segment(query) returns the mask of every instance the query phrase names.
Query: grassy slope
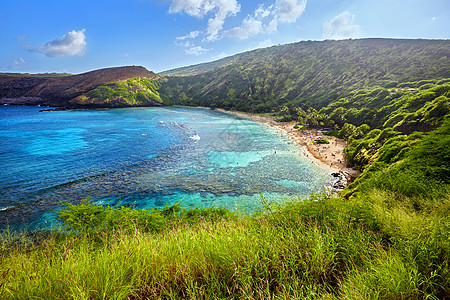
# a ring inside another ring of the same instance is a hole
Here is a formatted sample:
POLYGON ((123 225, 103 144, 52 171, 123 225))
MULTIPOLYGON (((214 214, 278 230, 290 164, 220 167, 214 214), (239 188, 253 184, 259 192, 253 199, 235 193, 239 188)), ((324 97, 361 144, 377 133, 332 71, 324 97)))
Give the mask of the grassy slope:
POLYGON ((367 88, 395 86, 400 82, 445 78, 450 77, 450 41, 366 39, 360 40, 305 42, 251 51, 224 60, 222 65, 218 62, 188 68, 183 72, 196 75, 168 77, 168 81, 163 84, 161 92, 166 102, 178 104, 210 106, 254 112, 269 112, 283 105, 323 107, 339 98, 346 96, 352 91, 367 88), (203 68, 206 72, 198 72, 203 68))
POLYGON ((408 82, 396 85, 395 87, 387 88, 362 89, 351 92, 347 97, 340 98, 321 109, 320 112, 328 115, 340 126, 347 122, 357 126, 364 124, 368 124, 371 128, 381 128, 392 127, 397 130, 410 133, 415 130, 422 131, 428 131, 435 128, 437 124, 441 124, 444 116, 450 112, 450 77, 449 79, 431 80, 425 80, 417 82, 408 82))
POLYGON ((192 219, 185 216, 166 218, 164 229, 149 231, 133 229, 133 222, 123 223, 123 229, 105 229, 96 233, 54 237, 35 247, 18 243, 14 246, 2 245, 8 251, 2 253, 0 269, 0 294, 3 299, 48 298, 59 299, 140 298, 161 299, 237 298, 244 299, 309 299, 325 298, 370 299, 433 299, 445 297, 449 284, 447 224, 444 217, 447 212, 440 207, 426 213, 415 212, 396 200, 396 195, 378 190, 373 190, 363 197, 349 201, 316 196, 307 201, 292 201, 280 207, 272 207, 262 214, 244 217, 225 215, 192 219))
POLYGON ((71 105, 82 106, 116 107, 141 106, 147 106, 162 105, 162 101, 158 90, 161 84, 160 79, 152 79, 136 77, 125 80, 99 86, 83 95, 76 98, 75 100, 71 101, 71 105))

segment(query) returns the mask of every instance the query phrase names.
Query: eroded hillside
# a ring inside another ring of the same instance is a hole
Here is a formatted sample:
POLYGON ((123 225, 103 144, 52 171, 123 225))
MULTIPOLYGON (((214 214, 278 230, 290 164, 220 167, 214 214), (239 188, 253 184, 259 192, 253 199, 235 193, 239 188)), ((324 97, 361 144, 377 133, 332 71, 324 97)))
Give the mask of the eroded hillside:
MULTIPOLYGON (((134 78, 147 78, 147 80, 155 80, 161 77, 143 67, 135 66, 127 66, 125 67, 119 67, 102 69, 76 75, 60 77, 48 76, 20 76, 0 75, 0 104, 42 105, 71 108, 82 107, 124 107, 133 105, 119 98, 109 99, 112 101, 98 101, 98 99, 87 100, 86 94, 99 87, 108 84, 128 80, 134 78)), ((145 106, 162 105, 158 97, 148 97, 139 103, 140 106, 145 106)))

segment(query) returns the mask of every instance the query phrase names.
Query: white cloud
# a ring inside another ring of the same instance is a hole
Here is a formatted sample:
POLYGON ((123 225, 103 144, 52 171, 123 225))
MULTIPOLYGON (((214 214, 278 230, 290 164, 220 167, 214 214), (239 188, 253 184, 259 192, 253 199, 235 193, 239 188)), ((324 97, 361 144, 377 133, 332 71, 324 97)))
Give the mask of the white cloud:
POLYGON ((24 40, 28 37, 24 34, 22 35, 20 35, 14 38, 15 40, 20 41, 20 40, 24 40))
POLYGON ((241 7, 236 0, 173 0, 169 9, 169 13, 179 13, 183 11, 189 15, 194 17, 201 18, 212 12, 215 12, 214 17, 208 19, 207 33, 207 38, 205 39, 212 41, 218 39, 219 32, 222 30, 224 22, 227 17, 236 15, 240 10, 241 7))
POLYGON ((12 64, 11 63, 10 68, 15 69, 20 69, 25 66, 26 66, 27 62, 21 57, 17 58, 19 59, 14 60, 12 64))
POLYGON ((262 19, 269 16, 272 12, 273 5, 270 6, 266 8, 261 3, 255 11, 254 14, 256 18, 261 19, 262 19))
POLYGON ((192 47, 195 45, 190 41, 189 40, 187 41, 181 40, 183 41, 176 41, 175 44, 179 46, 185 47, 187 48, 192 47))
POLYGON ((261 21, 257 20, 252 17, 247 17, 247 18, 243 20, 242 24, 239 26, 229 30, 224 33, 225 36, 228 37, 234 38, 245 39, 263 32, 263 26, 261 21))
POLYGON ((218 60, 228 56, 230 56, 224 52, 222 52, 216 55, 212 55, 211 58, 213 60, 218 60))
POLYGON ((187 55, 191 55, 198 56, 209 51, 211 49, 206 49, 200 46, 194 46, 184 50, 187 55))
POLYGON ((188 15, 200 18, 204 16, 213 9, 216 8, 214 4, 207 0, 173 0, 171 4, 169 9, 169 13, 179 13, 185 11, 188 15))
POLYGON ((278 23, 276 19, 271 20, 266 26, 265 24, 264 30, 265 28, 265 33, 269 33, 276 32, 278 29, 278 23))
POLYGON ((177 45, 185 48, 185 52, 187 55, 191 55, 198 56, 209 51, 210 51, 210 49, 206 49, 200 46, 196 46, 193 41, 190 40, 198 37, 201 33, 200 31, 191 31, 190 33, 184 36, 176 37, 175 44, 177 45))
POLYGON ((233 38, 245 39, 262 33, 269 34, 277 31, 279 22, 283 22, 287 23, 296 21, 298 17, 302 15, 305 10, 307 1, 305 0, 297 1, 299 0, 276 0, 275 4, 268 6, 267 8, 260 4, 255 11, 253 16, 248 16, 243 20, 241 25, 224 32, 223 36, 233 38))
POLYGON ((339 39, 343 39, 355 37, 359 31, 359 26, 353 23, 355 15, 351 15, 348 11, 344 11, 344 12, 335 17, 329 21, 328 21, 323 24, 323 29, 322 34, 324 38, 339 39))
POLYGON ((85 40, 85 29, 83 29, 78 31, 74 30, 68 33, 61 38, 56 39, 46 43, 36 48, 35 51, 43 53, 48 56, 51 57, 76 56, 76 55, 81 56, 85 54, 87 44, 85 40))
POLYGON ((296 22, 297 18, 301 16, 305 10, 307 2, 307 0, 300 0, 302 1, 294 0, 277 0, 275 4, 276 7, 275 12, 276 18, 282 22, 289 22, 287 23, 296 22))
POLYGON ((307 0, 271 0, 275 2, 269 6, 262 4, 258 5, 253 14, 247 15, 242 21, 240 25, 228 30, 223 30, 225 21, 228 17, 236 15, 240 11, 241 7, 237 0, 172 0, 168 13, 181 13, 183 12, 192 17, 201 18, 208 16, 207 28, 203 31, 192 31, 187 35, 176 37, 176 44, 187 48, 186 53, 193 55, 204 53, 206 49, 194 45, 186 40, 203 36, 202 42, 209 41, 213 41, 224 38, 231 38, 246 39, 261 34, 268 34, 278 31, 278 23, 289 23, 294 22, 302 15, 306 8, 307 0))
POLYGON ((265 48, 270 47, 275 45, 271 39, 267 39, 267 40, 262 41, 258 43, 257 48, 265 48))
POLYGON ((183 43, 180 45, 187 48, 195 47, 195 44, 193 42, 187 41, 183 43))
POLYGON ((255 11, 253 16, 248 15, 242 22, 241 25, 233 28, 224 32, 223 37, 233 38, 246 39, 252 36, 257 35, 261 33, 271 33, 277 30, 278 24, 275 18, 269 21, 269 16, 273 15, 272 9, 273 5, 265 9, 263 5, 259 5, 255 11))
POLYGON ((220 30, 222 30, 225 20, 228 16, 232 16, 237 14, 240 10, 240 5, 234 0, 218 0, 221 4, 218 11, 213 19, 208 19, 208 26, 207 31, 208 35, 207 40, 214 40, 218 39, 218 34, 220 30))
POLYGON ((197 37, 202 33, 199 31, 192 31, 188 34, 183 36, 177 37, 176 36, 176 40, 178 40, 193 39, 197 37))

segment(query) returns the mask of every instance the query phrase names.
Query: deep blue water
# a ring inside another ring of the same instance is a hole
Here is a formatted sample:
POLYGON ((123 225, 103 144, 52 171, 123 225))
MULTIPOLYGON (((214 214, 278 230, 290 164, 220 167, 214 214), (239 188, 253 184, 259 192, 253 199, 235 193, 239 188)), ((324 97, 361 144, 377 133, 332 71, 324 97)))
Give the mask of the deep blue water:
POLYGON ((162 207, 179 201, 183 207, 224 206, 233 210, 250 211, 261 207, 261 193, 269 201, 284 201, 289 195, 304 196, 324 185, 330 179, 325 173, 301 155, 298 148, 286 137, 264 124, 220 112, 202 109, 181 107, 39 112, 42 107, 2 106, 0 112, 0 230, 9 227, 33 229, 37 227, 53 226, 56 209, 61 201, 77 202, 90 196, 95 203, 122 204, 133 204, 138 208, 162 207))

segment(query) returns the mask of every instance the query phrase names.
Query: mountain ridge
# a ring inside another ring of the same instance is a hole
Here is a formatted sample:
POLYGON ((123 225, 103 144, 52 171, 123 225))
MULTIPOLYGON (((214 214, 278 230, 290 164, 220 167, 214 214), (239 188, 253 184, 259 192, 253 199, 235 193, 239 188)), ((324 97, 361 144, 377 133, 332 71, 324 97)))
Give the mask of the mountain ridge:
POLYGON ((253 50, 220 59, 216 61, 165 71, 158 75, 142 67, 131 66, 102 69, 81 74, 60 77, 50 76, 15 76, 0 74, 0 104, 44 105, 68 108, 116 107, 170 105, 205 106, 259 113, 278 111, 282 106, 320 109, 358 89, 394 87, 404 82, 434 79, 450 78, 450 40, 400 39, 370 38, 372 39, 307 41, 253 50), (142 90, 142 83, 137 82, 126 84, 110 85, 115 82, 130 80, 132 78, 148 78, 153 82, 142 90))
MULTIPOLYGON (((98 87, 109 83, 122 81, 137 77, 143 77, 151 79, 155 79, 160 78, 160 76, 140 66, 125 66, 100 69, 80 74, 59 77, 49 76, 30 76, 0 75, 0 104, 37 105, 41 105, 61 107, 74 107, 78 106, 76 99, 93 90, 98 87)), ((114 107, 113 103, 104 103, 99 106, 114 107)), ((161 105, 156 102, 147 104, 161 105)), ((86 108, 90 105, 84 105, 86 108)))
POLYGON ((184 72, 197 75, 181 76, 182 70, 177 69, 176 76, 171 76, 169 72, 164 72, 168 80, 163 86, 163 95, 174 104, 210 106, 250 112, 267 112, 284 105, 322 107, 354 90, 378 86, 383 87, 397 83, 450 77, 450 40, 359 39, 357 40, 307 41, 245 52, 221 61, 221 65, 215 66, 210 63, 188 67, 184 72))
POLYGON ((213 61, 202 63, 181 67, 171 69, 160 72, 159 74, 166 76, 184 76, 197 75, 206 72, 215 68, 223 66, 235 60, 244 55, 257 51, 276 48, 288 46, 290 45, 311 44, 316 43, 314 44, 334 42, 350 41, 385 42, 394 41, 398 42, 423 41, 449 41, 442 39, 406 39, 384 38, 364 38, 360 39, 336 40, 326 40, 320 41, 312 40, 302 41, 280 45, 274 45, 269 47, 261 48, 250 50, 235 54, 222 58, 213 61))

